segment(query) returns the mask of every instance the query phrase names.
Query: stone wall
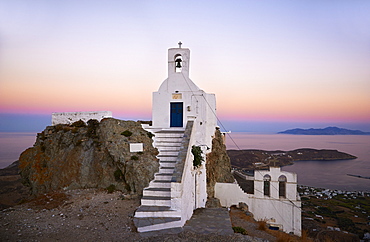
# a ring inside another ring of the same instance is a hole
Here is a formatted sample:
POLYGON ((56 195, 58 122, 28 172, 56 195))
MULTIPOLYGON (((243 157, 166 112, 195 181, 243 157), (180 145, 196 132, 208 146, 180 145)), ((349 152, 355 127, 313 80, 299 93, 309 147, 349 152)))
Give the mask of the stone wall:
POLYGON ((71 124, 77 121, 81 120, 87 123, 87 121, 91 119, 95 119, 99 121, 99 122, 104 118, 111 118, 112 116, 112 112, 110 111, 92 111, 90 112, 64 112, 52 113, 52 125, 63 124, 71 124))

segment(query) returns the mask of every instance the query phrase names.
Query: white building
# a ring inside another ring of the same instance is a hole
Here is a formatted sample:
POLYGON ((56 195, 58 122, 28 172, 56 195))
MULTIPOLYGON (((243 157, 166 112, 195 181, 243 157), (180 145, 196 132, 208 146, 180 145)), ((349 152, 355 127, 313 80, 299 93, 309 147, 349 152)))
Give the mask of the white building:
MULTIPOLYGON (((215 197, 219 198, 222 206, 229 207, 233 205, 237 205, 242 202, 247 204, 250 212, 253 213, 254 217, 257 221, 263 220, 272 227, 276 227, 288 233, 293 233, 299 236, 301 235, 301 203, 299 195, 297 192, 297 175, 291 172, 281 171, 280 167, 270 167, 269 170, 254 170, 254 176, 245 176, 244 179, 253 181, 253 192, 249 194, 243 190, 238 184, 222 183, 216 183, 215 188, 215 197)), ((243 176, 240 172, 239 175, 243 176)))
POLYGON ((99 123, 102 119, 107 118, 111 118, 112 116, 112 112, 110 111, 92 111, 88 112, 60 112, 52 113, 52 125, 63 124, 71 124, 77 121, 81 120, 85 122, 86 123, 91 119, 95 119, 99 121, 99 123))
POLYGON ((150 182, 149 187, 144 189, 140 208, 136 211, 134 220, 139 232, 144 232, 167 229, 181 229, 187 220, 191 218, 194 209, 205 206, 207 198, 206 187, 205 154, 211 151, 212 141, 217 124, 215 95, 206 93, 190 80, 189 75, 190 49, 181 48, 181 41, 178 48, 172 48, 168 50, 168 77, 161 85, 158 91, 153 93, 152 114, 152 126, 142 125, 147 130, 154 133, 154 145, 159 151, 160 169, 154 180, 150 182), (193 167, 192 146, 199 146, 203 152, 203 162, 201 166, 193 167))
MULTIPOLYGON (((152 120, 152 125, 142 125, 147 130, 154 133, 154 145, 159 151, 160 168, 154 179, 144 191, 140 206, 135 214, 134 221, 139 232, 145 232, 163 230, 180 230, 187 220, 191 218, 194 209, 205 206, 207 198, 206 186, 205 153, 212 151, 212 141, 217 124, 215 95, 206 93, 190 80, 189 75, 190 50, 186 48, 181 48, 181 41, 178 48, 172 48, 168 50, 168 77, 161 85, 158 91, 153 93, 152 120), (193 163, 194 157, 192 151, 192 146, 199 146, 203 152, 204 161, 200 167, 194 167, 193 163)), ((297 178, 295 174, 281 171, 277 168, 271 168, 270 171, 260 171, 255 173, 254 180, 254 194, 248 194, 242 191, 236 182, 232 184, 228 183, 217 183, 215 189, 215 196, 220 199, 222 205, 228 207, 242 202, 246 203, 256 219, 265 220, 270 224, 280 228, 287 232, 292 232, 300 236, 301 231, 300 216, 300 205, 296 189, 297 178), (269 177, 269 194, 263 193, 267 178, 269 177), (273 188, 284 187, 284 196, 279 196, 279 191, 273 188)))

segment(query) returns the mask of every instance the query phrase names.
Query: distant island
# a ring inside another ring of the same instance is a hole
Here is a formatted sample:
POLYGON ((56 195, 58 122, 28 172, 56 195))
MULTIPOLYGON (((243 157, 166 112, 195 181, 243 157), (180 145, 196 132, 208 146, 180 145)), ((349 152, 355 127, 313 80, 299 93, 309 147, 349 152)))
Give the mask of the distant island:
POLYGON ((327 128, 320 129, 316 129, 312 128, 308 129, 299 129, 301 128, 292 129, 280 132, 277 133, 279 134, 286 134, 305 135, 370 135, 370 132, 365 132, 358 130, 353 130, 335 127, 325 127, 327 128))
POLYGON ((236 168, 243 169, 265 169, 271 166, 280 166, 292 165, 294 161, 313 161, 311 160, 322 161, 345 160, 355 159, 358 157, 336 150, 320 149, 322 150, 307 148, 302 148, 290 151, 274 150, 276 151, 256 150, 251 149, 249 150, 226 150, 229 156, 231 161, 231 165, 236 168))

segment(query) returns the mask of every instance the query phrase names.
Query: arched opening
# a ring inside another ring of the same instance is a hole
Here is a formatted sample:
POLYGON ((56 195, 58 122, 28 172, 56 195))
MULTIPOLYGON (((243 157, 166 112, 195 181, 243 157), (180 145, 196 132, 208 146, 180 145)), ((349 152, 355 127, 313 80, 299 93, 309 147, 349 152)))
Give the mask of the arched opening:
POLYGON ((182 61, 182 56, 180 54, 176 54, 178 55, 175 55, 174 59, 175 63, 175 72, 181 72, 182 70, 183 62, 182 64, 183 59, 182 61))
POLYGON ((286 184, 287 180, 286 176, 282 175, 278 178, 279 184, 279 197, 287 198, 286 197, 286 184))
POLYGON ((264 195, 266 196, 270 196, 270 183, 271 179, 270 175, 265 175, 263 179, 264 181, 264 195))

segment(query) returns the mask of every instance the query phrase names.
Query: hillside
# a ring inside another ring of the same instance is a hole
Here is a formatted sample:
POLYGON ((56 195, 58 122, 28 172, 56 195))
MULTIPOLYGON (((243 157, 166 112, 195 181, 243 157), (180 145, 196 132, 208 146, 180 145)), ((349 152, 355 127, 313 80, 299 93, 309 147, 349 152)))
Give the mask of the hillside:
POLYGON ((356 159, 357 157, 346 153, 335 150, 330 150, 324 149, 320 150, 316 149, 303 148, 290 151, 284 151, 278 150, 274 151, 256 150, 228 150, 227 152, 230 158, 232 166, 242 169, 264 169, 270 166, 280 166, 291 165, 295 161, 302 161, 315 160, 322 161, 339 160, 356 159))
POLYGON ((301 128, 292 129, 280 132, 277 133, 279 134, 286 134, 305 135, 370 135, 370 132, 365 132, 358 130, 353 130, 335 127, 325 127, 327 128, 320 129, 316 129, 312 128, 308 129, 299 129, 301 128))

